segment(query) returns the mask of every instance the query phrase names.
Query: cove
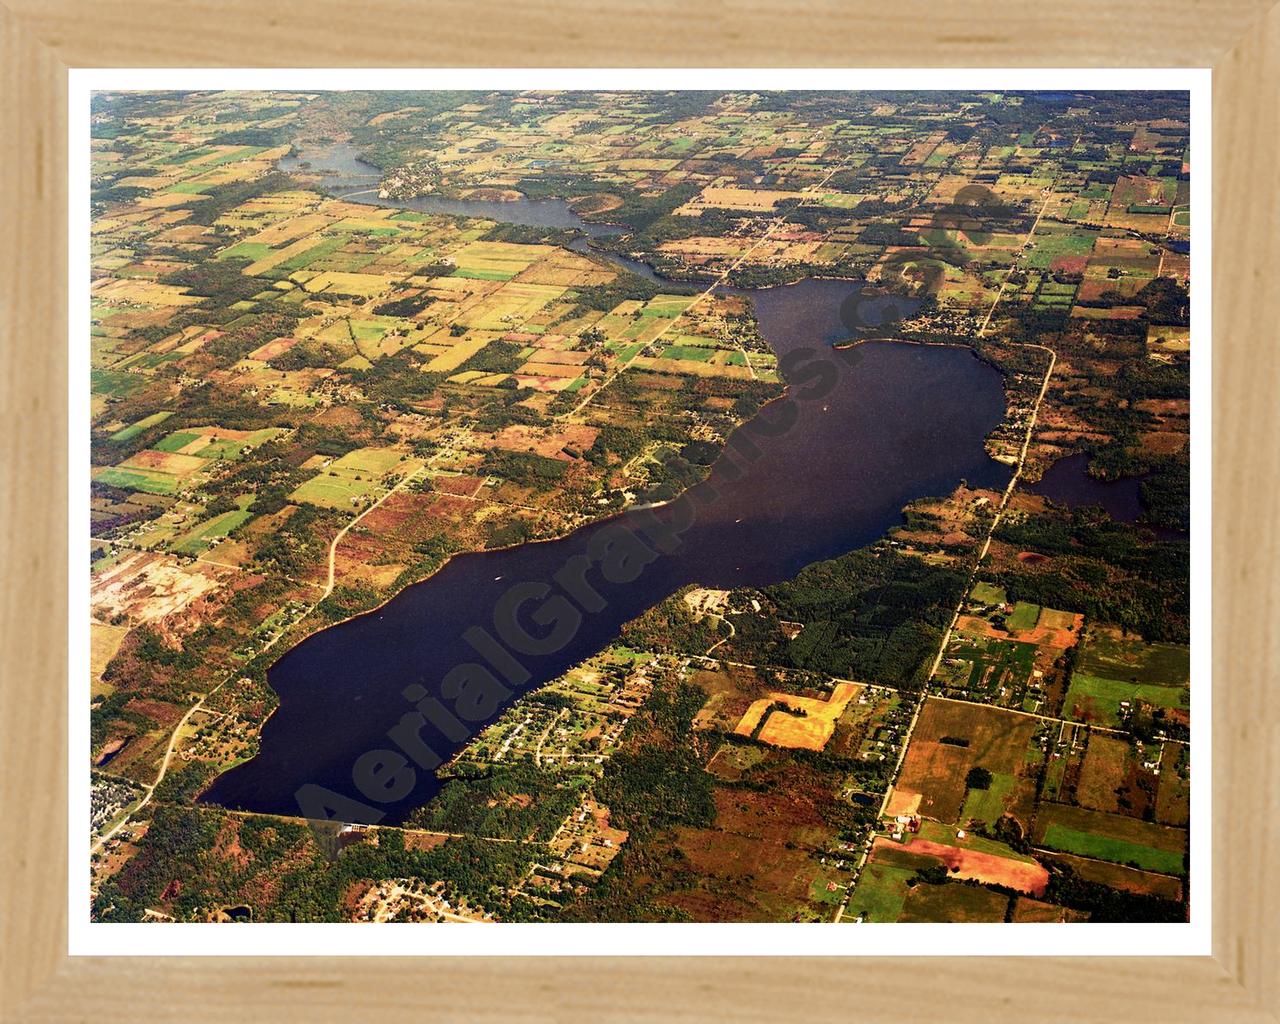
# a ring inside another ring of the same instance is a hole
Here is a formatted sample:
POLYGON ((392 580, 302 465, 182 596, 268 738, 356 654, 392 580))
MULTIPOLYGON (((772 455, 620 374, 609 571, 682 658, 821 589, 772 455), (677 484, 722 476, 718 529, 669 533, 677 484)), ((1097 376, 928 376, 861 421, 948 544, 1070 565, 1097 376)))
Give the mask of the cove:
POLYGON ((1117 522, 1137 525, 1160 540, 1186 540, 1188 535, 1184 531, 1142 522, 1146 510, 1142 501, 1142 484, 1151 477, 1149 473, 1115 480, 1101 480, 1088 474, 1088 453, 1076 453, 1055 461, 1037 482, 1022 485, 1026 491, 1040 495, 1065 508, 1099 507, 1117 522))
MULTIPOLYGON (((512 619, 526 636, 542 640, 577 614, 572 635, 532 654, 507 648, 528 678, 469 731, 473 736, 521 695, 541 686, 616 639, 623 624, 690 582, 714 587, 763 586, 790 578, 805 566, 868 545, 902 520, 902 507, 917 498, 948 493, 963 480, 975 486, 1003 488, 1012 470, 988 458, 983 440, 1006 413, 1001 375, 966 349, 873 340, 837 354, 831 346, 849 337, 839 310, 861 287, 852 281, 812 280, 750 293, 763 337, 792 369, 787 395, 767 405, 734 432, 706 479, 663 507, 628 511, 553 540, 454 557, 430 578, 410 586, 372 612, 317 632, 280 657, 267 676, 281 703, 263 728, 259 754, 220 776, 200 801, 239 809, 297 815, 299 788, 310 783, 368 805, 371 800, 353 783, 353 766, 368 752, 395 747, 387 737, 424 692, 452 706, 441 682, 452 669, 481 660, 472 641, 476 626, 497 637, 496 611, 515 594, 534 592, 561 599, 554 622, 547 618, 548 601, 532 600, 518 606, 512 619), (611 582, 599 568, 599 548, 621 531, 645 544, 651 555, 632 579, 611 582), (566 565, 589 568, 573 588, 561 582, 566 565), (664 551, 655 539, 682 526, 675 546, 664 551)), ((434 770, 419 769, 411 789, 376 805, 383 823, 397 822, 441 788, 434 770)), ((466 744, 429 725, 420 736, 444 760, 466 744)))
POLYGON ((1023 485, 1027 491, 1041 495, 1056 503, 1071 509, 1087 506, 1101 507, 1115 520, 1126 523, 1135 523, 1144 513, 1140 493, 1142 484, 1147 475, 1108 480, 1103 480, 1090 476, 1087 472, 1089 457, 1086 453, 1078 453, 1056 460, 1036 483, 1023 485))

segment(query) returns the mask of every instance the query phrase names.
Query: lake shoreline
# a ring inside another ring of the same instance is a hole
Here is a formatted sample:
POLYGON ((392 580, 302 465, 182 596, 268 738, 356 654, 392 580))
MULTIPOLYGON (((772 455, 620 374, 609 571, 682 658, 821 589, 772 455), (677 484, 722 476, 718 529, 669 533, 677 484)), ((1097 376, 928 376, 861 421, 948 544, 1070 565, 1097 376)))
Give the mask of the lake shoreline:
POLYGON ((646 532, 637 514, 661 521, 708 494, 713 503, 695 511, 699 521, 672 554, 655 555, 656 567, 639 583, 620 589, 592 583, 612 599, 566 645, 549 656, 526 659, 534 676, 463 742, 438 745, 442 763, 389 811, 393 821, 428 802, 440 787, 439 772, 510 705, 616 641, 624 624, 686 586, 766 586, 789 579, 806 567, 864 547, 904 520, 907 504, 953 490, 961 480, 997 483, 1009 470, 986 454, 984 439, 1008 414, 1003 376, 968 344, 851 336, 840 311, 866 282, 835 276, 733 291, 749 297, 760 335, 779 359, 790 352, 867 350, 855 373, 839 358, 827 404, 808 403, 792 382, 730 431, 705 476, 669 501, 644 509, 632 505, 550 537, 497 548, 454 552, 426 575, 405 584, 373 606, 304 634, 267 667, 267 682, 279 701, 262 725, 255 757, 217 776, 199 800, 234 808, 277 812, 291 806, 293 782, 317 783, 354 798, 349 767, 357 755, 385 744, 386 723, 411 706, 399 695, 405 681, 420 679, 434 693, 447 670, 477 656, 461 641, 473 628, 503 630, 495 616, 513 583, 547 580, 605 529, 646 532), (766 450, 745 466, 728 457, 733 437, 758 421, 762 429, 748 441, 766 450), (776 437, 765 430, 783 398, 795 400, 799 419, 776 437), (963 349, 975 357, 960 364, 942 352, 963 349))

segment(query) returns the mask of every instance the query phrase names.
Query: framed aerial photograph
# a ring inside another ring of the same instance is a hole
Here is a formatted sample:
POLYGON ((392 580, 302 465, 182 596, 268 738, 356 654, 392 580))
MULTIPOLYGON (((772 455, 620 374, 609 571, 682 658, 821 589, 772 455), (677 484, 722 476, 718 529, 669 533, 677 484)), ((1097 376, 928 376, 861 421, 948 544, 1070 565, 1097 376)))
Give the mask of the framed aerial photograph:
POLYGON ((337 1020, 357 995, 391 1014, 433 997, 445 1015, 654 1018, 845 1013, 854 991, 891 1001, 907 985, 913 1005, 885 1016, 991 1018, 993 1003, 955 993, 1003 977, 1002 1007, 1053 994, 1080 1004, 1072 1019, 1125 1018, 1181 991, 1174 1019, 1272 1020, 1270 883, 1259 869, 1275 795, 1261 610, 1273 596, 1274 530, 1245 540, 1221 502, 1265 507, 1276 370, 1253 352, 1269 321, 1237 283, 1268 262, 1276 187, 1246 113, 1275 57, 1173 54, 1132 69, 1110 42, 1098 67, 990 67, 856 68, 828 57, 795 67, 535 67, 532 52, 454 68, 201 67, 207 60, 134 59, 74 61, 6 97, 30 158, 5 188, 18 227, 6 397, 18 412, 6 447, 16 549, 6 599, 7 788, 40 796, 13 820, 3 928, 29 924, 21 1020, 79 1017, 141 985, 186 1021, 280 1006, 337 1020), (173 957, 200 981, 180 993, 173 957), (79 984, 36 983, 52 967, 79 984))
POLYGON ((796 929, 791 947, 859 952, 955 941, 954 928, 1002 923, 1005 950, 1097 951, 1099 922, 1117 947, 1182 952, 1208 949, 1207 709, 1209 593, 1192 585, 1207 576, 1208 490, 1193 517, 1192 478, 1208 479, 1208 426, 1197 421, 1192 319, 1209 335, 1191 268, 1208 277, 1207 172, 1207 73, 728 73, 628 74, 440 72, 289 74, 74 74, 71 140, 86 157, 72 252, 87 342, 71 348, 87 429, 72 469, 89 514, 88 612, 72 622, 88 762, 72 783, 72 822, 88 819, 87 918, 72 933, 92 951, 279 950, 279 923, 330 923, 312 942, 380 945, 391 921, 400 949, 518 948, 532 927, 581 952, 602 939, 556 923, 655 924, 620 947, 717 948, 692 922, 747 937, 759 923, 885 926, 796 929), (521 928, 429 929, 439 923, 526 924, 521 928))

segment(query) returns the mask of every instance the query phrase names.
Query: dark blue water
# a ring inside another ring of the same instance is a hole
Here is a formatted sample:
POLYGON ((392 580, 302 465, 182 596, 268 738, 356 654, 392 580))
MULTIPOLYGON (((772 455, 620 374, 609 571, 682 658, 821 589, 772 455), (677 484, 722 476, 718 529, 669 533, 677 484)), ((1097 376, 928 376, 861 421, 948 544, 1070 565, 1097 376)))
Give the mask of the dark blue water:
MULTIPOLYGON (((901 508, 918 497, 949 493, 962 479, 979 486, 1003 487, 1011 470, 987 457, 982 440, 1006 412, 1001 376, 967 349, 877 341, 838 354, 829 346, 848 337, 839 308, 860 286, 847 282, 813 280, 752 293, 762 334, 789 367, 790 390, 735 432, 707 479, 670 504, 583 527, 562 539, 455 557, 430 579, 413 585, 374 612, 316 633, 280 658, 268 676, 282 703, 263 729, 259 756, 223 774, 201 799, 209 803, 268 812, 299 814, 298 790, 309 782, 362 802, 369 811, 345 807, 336 815, 350 821, 385 811, 384 821, 396 821, 439 791, 434 770, 401 770, 395 781, 409 783, 377 800, 354 782, 353 770, 364 754, 368 762, 403 764, 388 734, 426 693, 455 708, 444 677, 459 666, 476 665, 507 686, 509 697, 477 711, 466 732, 474 735, 516 697, 552 679, 616 639, 623 624, 690 582, 716 587, 761 586, 790 578, 806 565, 870 544, 902 519, 901 508), (485 659, 462 634, 481 626, 505 653, 485 659), (543 588, 509 617, 500 610, 515 583, 543 588), (537 650, 516 628, 536 638, 563 629, 552 649, 537 650)), ((424 744, 444 759, 467 741, 429 724, 419 732, 424 744)))
POLYGON ((1144 512, 1140 496, 1141 483, 1145 477, 1130 477, 1113 480, 1102 480, 1087 474, 1089 457, 1086 453, 1078 453, 1060 459, 1047 469, 1039 482, 1023 485, 1024 489, 1048 498, 1056 503, 1070 508, 1085 507, 1102 507, 1114 520, 1133 524, 1144 512))
POLYGON ((1038 494, 1070 509, 1092 507, 1100 508, 1118 522, 1140 525, 1159 539, 1183 540, 1188 537, 1184 531, 1140 522, 1146 511, 1141 498, 1142 484, 1151 474, 1108 480, 1101 480, 1088 474, 1088 453, 1078 453, 1058 460, 1045 472, 1039 482, 1020 485, 1027 491, 1038 494))

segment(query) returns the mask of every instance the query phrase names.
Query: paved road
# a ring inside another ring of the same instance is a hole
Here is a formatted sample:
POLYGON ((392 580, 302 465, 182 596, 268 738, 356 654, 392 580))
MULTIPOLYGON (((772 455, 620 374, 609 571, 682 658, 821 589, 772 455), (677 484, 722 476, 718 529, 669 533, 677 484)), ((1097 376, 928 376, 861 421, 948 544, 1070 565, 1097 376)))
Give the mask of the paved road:
MULTIPOLYGON (((1056 352, 1045 346, 1028 344, 1024 346, 1049 353, 1049 362, 1028 420, 1018 459, 975 561, 966 586, 945 631, 926 680, 932 680, 937 671, 955 626, 979 574, 994 534, 1000 523, 1022 474, 1038 414, 1056 365, 1056 352)), ((902 739, 890 783, 883 796, 879 812, 880 818, 884 815, 903 765, 907 749, 928 693, 927 685, 917 699, 908 727, 902 739)), ((874 830, 867 839, 854 871, 854 881, 849 886, 833 918, 834 923, 840 923, 868 858, 875 835, 874 830)), ((1009 275, 1017 264, 1011 266, 977 333, 980 338, 986 331, 996 307, 1002 298, 1009 275)), ((1050 185, 1038 214, 1024 241, 1024 245, 1032 239, 1052 195, 1050 185)))

